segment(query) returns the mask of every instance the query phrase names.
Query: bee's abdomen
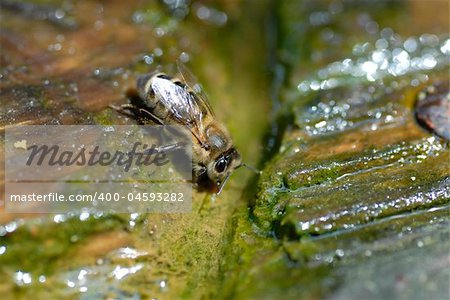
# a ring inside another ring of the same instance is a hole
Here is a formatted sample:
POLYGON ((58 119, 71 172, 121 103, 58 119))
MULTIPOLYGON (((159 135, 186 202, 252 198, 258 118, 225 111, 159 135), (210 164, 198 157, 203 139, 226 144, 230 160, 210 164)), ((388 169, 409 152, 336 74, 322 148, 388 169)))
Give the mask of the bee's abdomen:
POLYGON ((140 98, 144 100, 146 105, 150 110, 151 113, 156 117, 164 124, 171 124, 173 120, 173 115, 172 110, 169 106, 156 96, 156 92, 153 88, 153 82, 155 78, 163 79, 171 81, 173 80, 171 77, 163 73, 151 73, 142 76, 138 78, 137 83, 138 91, 140 98))
POLYGON ((151 73, 138 77, 137 82, 137 86, 139 95, 141 99, 145 101, 149 108, 153 108, 156 106, 155 99, 155 94, 151 86, 151 82, 153 77, 157 75, 156 73, 151 73))

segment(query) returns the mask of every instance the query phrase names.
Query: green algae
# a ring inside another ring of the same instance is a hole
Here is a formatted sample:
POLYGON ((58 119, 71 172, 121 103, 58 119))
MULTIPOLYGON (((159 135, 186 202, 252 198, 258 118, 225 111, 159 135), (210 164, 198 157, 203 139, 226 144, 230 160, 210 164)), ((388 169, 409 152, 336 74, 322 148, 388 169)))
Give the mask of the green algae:
MULTIPOLYGON (((428 251, 435 251, 437 261, 449 246, 447 237, 449 193, 448 142, 423 131, 414 119, 414 101, 423 86, 432 85, 448 78, 448 60, 440 48, 448 42, 448 36, 436 34, 436 64, 430 69, 409 65, 408 69, 385 71, 372 62, 386 34, 410 41, 420 41, 419 36, 406 38, 418 29, 412 28, 398 32, 382 29, 387 20, 380 16, 391 16, 390 28, 397 28, 401 13, 394 8, 384 15, 387 3, 380 3, 369 16, 364 10, 365 25, 348 32, 347 39, 336 41, 335 36, 342 36, 348 28, 333 25, 340 18, 348 18, 343 24, 355 24, 355 13, 365 5, 344 9, 348 3, 340 3, 340 9, 346 13, 333 15, 330 3, 324 1, 313 4, 281 4, 280 8, 284 13, 280 29, 284 30, 279 58, 288 71, 287 86, 280 93, 280 98, 287 109, 278 111, 293 120, 293 125, 284 133, 279 150, 264 169, 259 182, 259 192, 252 211, 256 223, 265 236, 276 236, 280 246, 274 248, 273 253, 281 252, 276 263, 264 262, 262 268, 272 266, 271 273, 287 273, 292 286, 304 280, 300 274, 310 273, 320 267, 325 272, 315 278, 323 285, 319 294, 313 287, 299 288, 292 295, 308 298, 325 297, 341 299, 355 295, 390 298, 401 296, 395 286, 395 281, 384 280, 381 267, 360 277, 352 276, 352 272, 364 273, 365 266, 376 264, 389 257, 392 261, 387 269, 397 270, 398 276, 404 278, 409 271, 406 262, 418 259, 427 252, 415 247, 424 245, 421 240, 428 240, 428 251), (310 8, 316 13, 303 19, 294 17, 295 8, 306 11, 310 8), (312 35, 306 40, 293 38, 298 30, 305 36, 312 35), (337 42, 340 47, 328 48, 324 44, 337 42), (379 28, 376 32, 367 34, 375 23, 379 28), (311 67, 320 69, 307 74, 311 67)), ((436 277, 441 284, 418 292, 413 285, 418 284, 417 277, 401 283, 405 295, 411 295, 409 290, 415 290, 419 298, 430 292, 437 297, 445 294, 442 283, 448 272, 441 266, 436 277)), ((266 287, 259 287, 249 295, 264 295, 264 291, 273 297, 284 295, 279 286, 289 295, 289 288, 274 280, 266 280, 266 287)), ((423 267, 423 272, 417 270, 414 276, 428 277, 433 271, 423 267)), ((392 48, 387 42, 383 50, 399 54, 401 50, 392 48)), ((399 8, 409 3, 397 2, 399 8)))

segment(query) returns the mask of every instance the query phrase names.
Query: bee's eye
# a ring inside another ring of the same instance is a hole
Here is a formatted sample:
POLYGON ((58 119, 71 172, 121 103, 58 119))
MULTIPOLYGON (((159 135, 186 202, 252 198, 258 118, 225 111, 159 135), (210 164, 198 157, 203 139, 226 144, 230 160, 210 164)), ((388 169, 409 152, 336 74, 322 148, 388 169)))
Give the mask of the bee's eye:
POLYGON ((221 158, 217 161, 215 165, 215 169, 218 173, 222 173, 226 169, 227 165, 227 161, 226 159, 222 157, 223 158, 221 158))

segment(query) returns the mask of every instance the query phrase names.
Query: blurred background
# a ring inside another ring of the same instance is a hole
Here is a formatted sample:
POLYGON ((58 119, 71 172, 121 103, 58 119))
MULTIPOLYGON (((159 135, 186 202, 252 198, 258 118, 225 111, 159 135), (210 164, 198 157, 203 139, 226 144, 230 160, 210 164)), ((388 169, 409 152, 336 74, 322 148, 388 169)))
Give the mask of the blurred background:
MULTIPOLYGON (((0 204, 0 292, 4 299, 196 299, 201 298, 278 299, 449 299, 449 220, 450 179, 448 141, 450 137, 449 66, 449 1, 442 0, 308 0, 300 1, 253 0, 69 1, 23 1, 1 0, 0 5, 0 130, 4 133, 6 126, 48 124, 135 124, 132 120, 109 109, 107 105, 128 103, 124 92, 135 85, 136 76, 161 68, 175 74, 175 60, 184 61, 204 87, 219 120, 226 124, 245 162, 264 170, 259 177, 242 169, 235 172, 221 195, 214 200, 204 193, 194 193, 192 214, 111 214, 90 210, 75 210, 66 214, 10 214, 0 204)), ((0 170, 0 179, 4 184, 4 169, 0 170)), ((4 162, 2 144, 0 158, 4 162)))

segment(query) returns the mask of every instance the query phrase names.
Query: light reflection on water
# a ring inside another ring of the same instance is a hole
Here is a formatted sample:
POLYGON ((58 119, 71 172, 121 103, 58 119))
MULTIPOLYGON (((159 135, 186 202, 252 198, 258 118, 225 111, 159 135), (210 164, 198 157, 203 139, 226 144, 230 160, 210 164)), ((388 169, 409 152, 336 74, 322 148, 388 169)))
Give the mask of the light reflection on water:
MULTIPOLYGON (((363 44, 358 44, 353 47, 353 56, 331 63, 324 68, 317 71, 315 76, 304 80, 299 83, 297 87, 298 91, 302 94, 320 90, 327 90, 346 85, 349 81, 356 80, 367 81, 372 82, 382 80, 386 77, 396 77, 410 73, 421 71, 428 71, 438 67, 443 67, 448 65, 450 52, 450 39, 446 38, 440 38, 436 35, 430 34, 424 34, 419 37, 410 37, 405 39, 403 43, 393 42, 388 39, 380 39, 376 41, 374 45, 367 42, 363 44)), ((419 75, 418 79, 423 81, 424 77, 419 75)))

